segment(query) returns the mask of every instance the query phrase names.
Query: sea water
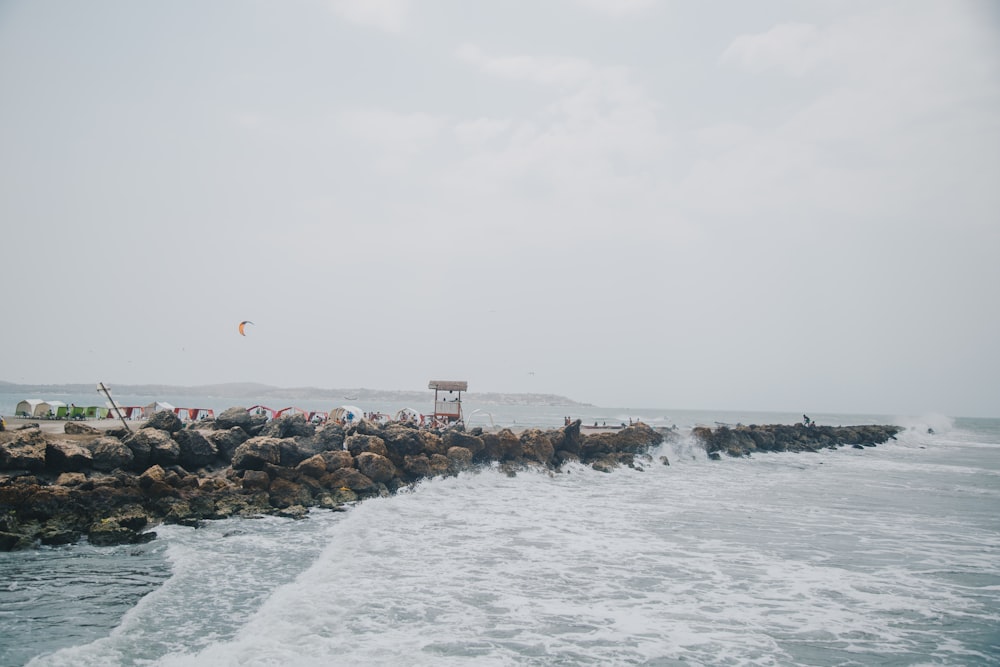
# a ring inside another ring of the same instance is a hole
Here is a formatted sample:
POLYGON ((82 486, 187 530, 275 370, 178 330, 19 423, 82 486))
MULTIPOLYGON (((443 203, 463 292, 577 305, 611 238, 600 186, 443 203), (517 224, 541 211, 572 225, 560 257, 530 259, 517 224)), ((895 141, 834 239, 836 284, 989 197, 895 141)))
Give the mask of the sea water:
MULTIPOLYGON (((204 527, 158 526, 158 538, 147 545, 98 549, 85 544, 0 554, 0 665, 469 665, 825 665, 1000 664, 1000 421, 842 417, 839 423, 907 422, 898 440, 876 447, 710 461, 690 438, 657 449, 636 467, 602 473, 577 464, 560 473, 523 472, 511 477, 493 468, 425 482, 393 497, 364 501, 343 512, 315 510, 303 521, 268 518, 207 522, 204 527)), ((646 419, 712 423, 711 415, 647 411, 646 419)), ((720 414, 717 421, 771 423, 794 416, 720 414)), ((553 408, 519 413, 520 421, 561 419, 559 408, 553 408)), ((634 411, 593 409, 587 418, 628 419, 634 411)))

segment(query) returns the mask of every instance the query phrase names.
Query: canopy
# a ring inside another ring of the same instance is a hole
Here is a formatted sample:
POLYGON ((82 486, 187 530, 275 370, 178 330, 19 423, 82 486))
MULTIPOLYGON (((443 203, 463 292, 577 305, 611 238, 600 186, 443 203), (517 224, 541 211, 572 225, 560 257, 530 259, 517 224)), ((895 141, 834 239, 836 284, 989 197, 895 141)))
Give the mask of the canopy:
POLYGON ((39 417, 54 416, 60 407, 65 407, 66 403, 59 401, 43 401, 35 407, 33 415, 35 417, 39 417))
POLYGON ((405 407, 397 412, 395 416, 395 420, 401 422, 405 422, 418 423, 422 422, 424 418, 423 415, 413 408, 405 407))
POLYGON ((157 412, 164 411, 174 412, 175 406, 165 402, 155 401, 143 407, 143 415, 146 419, 157 412))
POLYGON ((337 407, 330 411, 329 416, 329 420, 345 425, 354 425, 364 420, 364 413, 362 409, 355 406, 346 405, 337 407))
POLYGON ((34 416, 37 405, 44 403, 43 399, 26 399, 21 401, 16 405, 15 412, 15 416, 28 417, 34 416))

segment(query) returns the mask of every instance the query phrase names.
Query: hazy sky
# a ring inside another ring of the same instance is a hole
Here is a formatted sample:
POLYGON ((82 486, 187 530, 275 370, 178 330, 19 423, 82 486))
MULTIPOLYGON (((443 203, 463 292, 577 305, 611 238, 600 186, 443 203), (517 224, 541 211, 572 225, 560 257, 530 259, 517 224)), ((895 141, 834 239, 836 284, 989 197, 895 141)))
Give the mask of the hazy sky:
POLYGON ((4 291, 0 380, 36 383, 82 382, 196 384, 249 380, 288 386, 424 389, 429 379, 466 379, 474 391, 557 393, 600 405, 1000 416, 1000 8, 991 2, 561 0, 31 1, 0 1, 0 282, 4 291), (246 318, 256 324, 241 338, 236 325, 246 318))

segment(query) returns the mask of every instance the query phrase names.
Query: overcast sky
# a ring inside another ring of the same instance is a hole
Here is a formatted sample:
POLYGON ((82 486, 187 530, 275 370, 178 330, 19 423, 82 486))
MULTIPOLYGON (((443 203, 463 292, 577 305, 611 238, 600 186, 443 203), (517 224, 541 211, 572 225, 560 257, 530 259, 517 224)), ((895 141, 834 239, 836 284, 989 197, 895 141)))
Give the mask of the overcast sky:
POLYGON ((1000 8, 989 1, 672 2, 665 0, 343 0, 172 2, 0 1, 0 280, 4 293, 1 380, 30 383, 82 382, 196 384, 250 380, 290 387, 425 389, 429 379, 465 379, 475 391, 556 393, 597 405, 1000 416, 1000 8), (253 320, 244 338, 236 325, 253 320))

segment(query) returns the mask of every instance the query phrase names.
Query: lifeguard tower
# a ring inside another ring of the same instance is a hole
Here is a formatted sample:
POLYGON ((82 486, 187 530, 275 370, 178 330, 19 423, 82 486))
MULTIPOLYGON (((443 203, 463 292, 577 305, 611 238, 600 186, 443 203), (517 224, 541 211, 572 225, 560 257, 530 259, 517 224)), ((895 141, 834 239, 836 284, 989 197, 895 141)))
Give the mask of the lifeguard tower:
POLYGON ((467 390, 467 381, 429 381, 429 388, 435 391, 433 416, 435 421, 440 420, 447 423, 462 421, 463 417, 461 403, 461 393, 467 390))

